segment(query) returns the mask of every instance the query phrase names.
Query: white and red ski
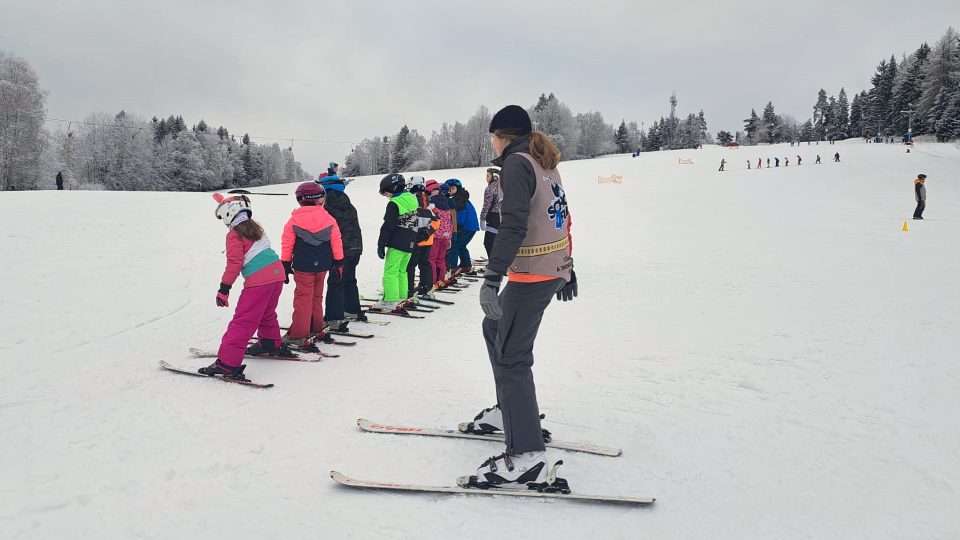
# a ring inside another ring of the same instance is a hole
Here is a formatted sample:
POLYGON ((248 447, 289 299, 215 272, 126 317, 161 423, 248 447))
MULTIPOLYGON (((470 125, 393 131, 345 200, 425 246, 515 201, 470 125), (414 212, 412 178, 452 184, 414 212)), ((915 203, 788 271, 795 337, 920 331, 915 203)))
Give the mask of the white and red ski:
MULTIPOLYGON (((504 434, 497 434, 481 435, 461 432, 457 429, 445 429, 390 425, 379 424, 366 419, 360 418, 356 421, 360 428, 366 431, 377 433, 387 433, 405 435, 419 435, 490 441, 503 443, 505 439, 504 434)), ((546 443, 546 447, 614 457, 622 455, 622 449, 602 446, 590 443, 578 442, 569 442, 553 440, 546 443)))
POLYGON ((377 482, 355 479, 337 471, 330 471, 330 477, 339 484, 354 488, 384 490, 404 492, 417 492, 455 494, 484 495, 499 495, 548 499, 562 499, 589 502, 615 503, 637 505, 648 505, 655 502, 655 498, 630 496, 588 495, 573 493, 550 493, 531 490, 526 491, 507 489, 484 489, 455 486, 434 486, 414 484, 377 482))

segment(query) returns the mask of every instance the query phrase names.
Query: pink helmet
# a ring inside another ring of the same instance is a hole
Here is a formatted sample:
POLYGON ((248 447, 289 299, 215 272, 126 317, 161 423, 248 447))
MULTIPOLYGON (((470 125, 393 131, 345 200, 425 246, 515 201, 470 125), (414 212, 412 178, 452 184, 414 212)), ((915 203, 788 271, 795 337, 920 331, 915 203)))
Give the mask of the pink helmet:
POLYGON ((427 193, 431 192, 435 190, 440 190, 440 185, 435 179, 427 180, 424 186, 427 193))

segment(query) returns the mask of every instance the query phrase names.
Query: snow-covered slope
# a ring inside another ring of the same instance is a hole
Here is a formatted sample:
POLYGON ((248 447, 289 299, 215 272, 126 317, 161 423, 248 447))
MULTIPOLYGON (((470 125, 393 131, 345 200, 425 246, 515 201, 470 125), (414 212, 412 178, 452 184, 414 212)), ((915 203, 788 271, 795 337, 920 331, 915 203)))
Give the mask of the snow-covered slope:
MULTIPOLYGON (((638 538, 956 538, 960 533, 960 446, 957 354, 960 259, 960 150, 948 145, 922 145, 908 155, 901 146, 853 143, 669 152, 561 164, 572 213, 580 299, 548 308, 537 347, 536 378, 546 426, 559 438, 623 446, 622 458, 553 452, 567 463, 560 470, 577 492, 654 495, 658 504, 642 509, 512 499, 366 493, 338 487, 327 478, 331 468, 365 479, 445 484, 501 450, 494 444, 361 433, 355 419, 451 427, 494 402, 492 379, 480 335, 476 285, 423 321, 392 319, 389 327, 365 327, 379 335, 316 365, 249 360, 247 374, 276 388, 257 390, 176 375, 157 368, 158 360, 198 366, 187 347, 215 348, 233 310, 215 308, 225 229, 215 218, 210 194, 44 192, 0 194, 0 369, 0 527, 5 538, 638 538), (928 174, 928 220, 900 228, 913 211, 912 178, 928 174), (791 156, 789 168, 745 170, 746 159, 791 156), (622 174, 623 184, 597 184, 596 177, 622 174), (716 172, 721 157, 728 159, 727 172, 716 172)), ((384 204, 375 178, 361 178, 347 189, 361 213, 367 248, 359 270, 363 293, 377 294, 381 264, 373 249, 384 204)), ((256 197, 253 211, 275 242, 295 202, 292 197, 256 197)), ((484 185, 481 169, 426 174, 439 179, 460 177, 479 203, 484 185)), ((281 302, 281 321, 289 321, 291 286, 281 302)), ((293 185, 261 189, 292 193, 293 185)))

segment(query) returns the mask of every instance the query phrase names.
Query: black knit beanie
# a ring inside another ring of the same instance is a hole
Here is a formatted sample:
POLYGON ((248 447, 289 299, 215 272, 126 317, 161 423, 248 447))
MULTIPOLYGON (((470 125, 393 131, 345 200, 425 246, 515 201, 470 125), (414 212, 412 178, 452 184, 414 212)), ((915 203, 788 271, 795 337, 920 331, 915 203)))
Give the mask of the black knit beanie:
POLYGON ((508 105, 496 113, 493 117, 490 124, 489 132, 493 133, 497 130, 501 130, 521 136, 532 133, 532 126, 530 118, 526 110, 517 105, 508 105))

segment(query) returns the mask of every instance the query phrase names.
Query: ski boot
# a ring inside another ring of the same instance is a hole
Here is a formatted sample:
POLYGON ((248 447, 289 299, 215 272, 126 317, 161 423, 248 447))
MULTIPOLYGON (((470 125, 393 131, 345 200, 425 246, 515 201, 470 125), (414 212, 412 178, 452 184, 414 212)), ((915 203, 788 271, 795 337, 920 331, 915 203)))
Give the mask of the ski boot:
POLYGON ((345 313, 345 320, 350 321, 367 322, 368 319, 365 312, 361 311, 357 313, 345 313))
MULTIPOLYGON (((458 425, 458 430, 463 433, 482 435, 494 434, 503 432, 503 426, 502 413, 498 405, 493 406, 485 409, 476 415, 473 422, 466 422, 458 425)), ((547 430, 542 428, 542 433, 545 443, 552 441, 552 434, 547 430)), ((539 418, 543 419, 545 415, 541 414, 539 418)))
POLYGON ((490 458, 483 462, 477 470, 476 475, 458 477, 457 484, 466 488, 493 489, 534 490, 543 493, 571 493, 566 479, 557 477, 557 470, 563 462, 558 461, 548 470, 545 451, 533 451, 514 455, 505 453, 490 458))
MULTIPOLYGON (((290 351, 286 343, 282 343, 278 346, 275 340, 271 339, 261 339, 256 343, 249 346, 246 351, 246 355, 251 356, 272 356, 292 358, 297 355, 290 351)), ((288 338, 284 336, 283 341, 287 341, 288 338)))
POLYGON ((328 321, 328 331, 336 333, 345 333, 349 332, 348 325, 349 321, 345 319, 343 320, 334 320, 328 321))
POLYGON ((221 362, 219 358, 209 366, 198 369, 199 373, 210 376, 220 376, 227 378, 241 380, 249 380, 244 376, 243 372, 246 366, 244 363, 236 367, 227 366, 221 362))
POLYGON ((403 309, 403 302, 391 302, 381 301, 376 303, 373 307, 378 310, 404 315, 408 314, 407 310, 403 309))

